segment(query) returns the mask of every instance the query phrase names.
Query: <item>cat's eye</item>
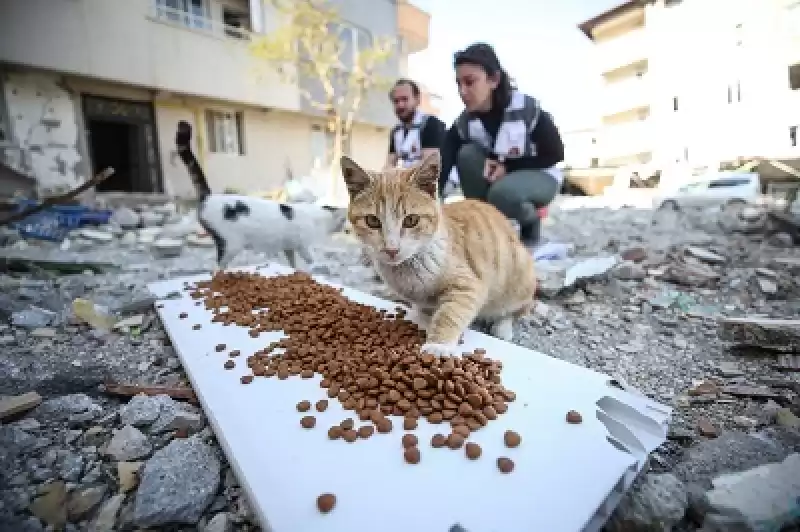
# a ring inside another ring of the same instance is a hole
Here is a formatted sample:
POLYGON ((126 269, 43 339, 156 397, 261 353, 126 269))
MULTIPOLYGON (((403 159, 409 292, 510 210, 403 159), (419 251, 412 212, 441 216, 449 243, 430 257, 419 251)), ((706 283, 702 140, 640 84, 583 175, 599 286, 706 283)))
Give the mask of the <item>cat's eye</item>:
POLYGON ((377 216, 373 215, 367 215, 364 219, 365 224, 372 229, 381 229, 381 223, 377 216))
POLYGON ((411 214, 406 216, 403 220, 403 224, 402 224, 404 228, 413 228, 419 223, 420 219, 419 215, 411 214))

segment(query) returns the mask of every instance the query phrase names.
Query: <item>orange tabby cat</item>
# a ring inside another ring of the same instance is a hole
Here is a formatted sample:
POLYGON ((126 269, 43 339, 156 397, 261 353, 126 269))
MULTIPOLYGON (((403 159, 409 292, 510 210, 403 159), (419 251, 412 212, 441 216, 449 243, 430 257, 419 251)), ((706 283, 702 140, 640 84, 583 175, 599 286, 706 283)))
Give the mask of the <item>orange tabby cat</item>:
POLYGON ((476 317, 492 322, 491 334, 505 340, 511 340, 513 318, 527 311, 533 299, 536 283, 532 255, 523 246, 510 222, 493 205, 473 200, 466 200, 442 206, 438 200, 437 186, 440 170, 439 153, 428 156, 418 167, 371 172, 364 170, 348 157, 341 157, 341 167, 350 197, 348 216, 355 233, 382 279, 399 295, 412 302, 419 315, 426 318, 427 342, 421 350, 436 355, 459 354, 458 340, 476 317))

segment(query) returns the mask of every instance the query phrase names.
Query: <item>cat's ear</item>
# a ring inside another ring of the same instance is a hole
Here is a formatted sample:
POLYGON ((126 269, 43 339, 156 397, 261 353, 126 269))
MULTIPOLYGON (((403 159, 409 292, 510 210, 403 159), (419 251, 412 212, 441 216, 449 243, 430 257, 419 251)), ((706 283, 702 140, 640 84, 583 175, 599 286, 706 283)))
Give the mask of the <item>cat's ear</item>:
POLYGON ((435 199, 438 197, 437 192, 438 185, 441 169, 441 159, 439 151, 436 150, 425 158, 418 167, 415 168, 410 178, 413 183, 424 192, 435 199))
POLYGON ((372 179, 368 173, 360 167, 357 163, 347 156, 342 156, 340 160, 341 171, 349 194, 351 199, 360 193, 370 185, 372 179))

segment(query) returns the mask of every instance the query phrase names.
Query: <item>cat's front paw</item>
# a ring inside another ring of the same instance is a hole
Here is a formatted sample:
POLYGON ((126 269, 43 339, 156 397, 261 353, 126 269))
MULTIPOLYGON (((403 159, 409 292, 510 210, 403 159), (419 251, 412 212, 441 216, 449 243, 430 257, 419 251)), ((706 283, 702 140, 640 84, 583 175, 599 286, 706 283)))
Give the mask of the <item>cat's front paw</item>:
POLYGON ((422 345, 420 349, 421 353, 425 353, 440 357, 455 356, 459 355, 460 351, 458 343, 449 343, 445 344, 441 343, 426 343, 422 345))

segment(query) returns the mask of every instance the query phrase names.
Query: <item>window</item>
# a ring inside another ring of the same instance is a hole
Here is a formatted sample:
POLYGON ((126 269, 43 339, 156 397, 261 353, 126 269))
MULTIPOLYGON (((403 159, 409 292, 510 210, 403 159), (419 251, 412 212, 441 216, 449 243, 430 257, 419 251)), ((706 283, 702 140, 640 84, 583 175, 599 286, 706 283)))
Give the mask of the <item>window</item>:
POLYGON ((727 87, 727 101, 729 105, 735 102, 741 102, 741 85, 739 80, 734 84, 729 84, 727 87))
POLYGON ((679 108, 678 101, 678 97, 673 97, 673 111, 677 112, 679 108))
POLYGON ((209 150, 213 153, 220 153, 245 155, 244 122, 244 117, 242 112, 229 112, 223 111, 207 110, 205 114, 209 150))
POLYGON ((224 27, 224 32, 227 37, 239 39, 249 39, 250 25, 250 18, 249 13, 240 11, 227 6, 223 6, 222 11, 222 16, 224 27))
POLYGON ((737 178, 731 177, 733 178, 725 178, 713 180, 709 182, 708 188, 723 188, 732 187, 751 184, 752 179, 745 177, 737 178))
POLYGON ((211 30, 211 21, 209 15, 209 10, 205 0, 155 0, 156 6, 156 14, 157 18, 192 28, 198 29, 211 30))
POLYGON ((788 67, 789 86, 791 90, 800 90, 800 63, 797 63, 788 67))
POLYGON ((790 144, 793 148, 798 146, 798 141, 797 136, 798 126, 794 125, 789 127, 789 132, 790 144))
POLYGON ((357 59, 358 51, 373 47, 373 42, 372 35, 366 30, 348 24, 332 23, 327 26, 329 32, 338 34, 341 42, 341 47, 339 51, 339 58, 344 64, 345 69, 352 69, 357 59))

